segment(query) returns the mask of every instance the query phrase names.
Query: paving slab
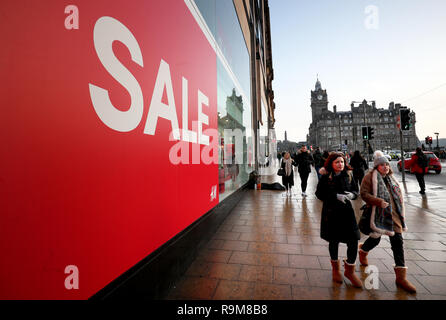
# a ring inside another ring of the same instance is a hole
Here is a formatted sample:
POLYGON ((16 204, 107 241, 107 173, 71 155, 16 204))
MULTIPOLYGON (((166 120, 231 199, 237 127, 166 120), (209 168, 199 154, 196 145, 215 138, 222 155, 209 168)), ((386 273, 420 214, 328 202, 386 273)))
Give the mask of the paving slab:
MULTIPOLYGON (((342 284, 332 283, 331 266, 327 242, 320 238, 320 219, 322 204, 314 195, 317 183, 317 178, 314 170, 309 179, 306 199, 300 195, 300 178, 296 173, 293 197, 285 197, 284 192, 265 190, 250 190, 226 219, 209 243, 201 249, 196 259, 171 291, 166 299, 268 300, 446 300, 446 188, 427 183, 427 196, 419 195, 417 181, 408 180, 402 187, 405 197, 407 224, 410 231, 403 234, 408 279, 417 287, 417 294, 410 294, 395 285, 393 252, 388 237, 382 237, 380 244, 369 253, 369 264, 377 267, 379 282, 378 289, 359 289, 352 287, 347 279, 342 284)), ((356 266, 356 274, 365 282, 369 274, 366 267, 360 265, 357 259, 356 266)), ((352 202, 358 219, 363 201, 359 198, 352 202)), ((346 258, 346 244, 339 244, 339 259, 346 258)), ((263 182, 276 182, 281 180, 276 176, 261 177, 263 182)), ((362 235, 360 243, 366 240, 367 236, 362 235)))

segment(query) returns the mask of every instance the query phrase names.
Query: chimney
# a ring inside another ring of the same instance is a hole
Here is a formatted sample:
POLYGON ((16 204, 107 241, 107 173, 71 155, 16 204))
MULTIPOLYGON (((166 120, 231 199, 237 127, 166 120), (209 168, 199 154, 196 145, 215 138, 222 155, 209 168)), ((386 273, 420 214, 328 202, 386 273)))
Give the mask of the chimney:
POLYGON ((335 105, 334 104, 333 109, 334 113, 337 113, 337 106, 335 105))

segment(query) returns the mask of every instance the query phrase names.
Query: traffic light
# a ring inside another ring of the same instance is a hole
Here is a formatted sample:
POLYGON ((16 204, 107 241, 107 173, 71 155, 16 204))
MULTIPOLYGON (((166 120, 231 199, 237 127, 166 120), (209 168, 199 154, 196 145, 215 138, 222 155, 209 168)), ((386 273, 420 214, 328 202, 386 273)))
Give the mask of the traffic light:
POLYGON ((369 142, 368 143, 368 150, 369 154, 373 154, 374 152, 374 151, 371 146, 369 142))
POLYGON ((363 140, 368 140, 369 138, 368 127, 363 126, 362 129, 362 134, 363 140))
POLYGON ((429 144, 429 137, 426 137, 425 139, 425 143, 428 144, 429 144))
POLYGON ((401 126, 401 130, 409 130, 411 126, 410 119, 411 121, 410 113, 410 109, 405 108, 401 108, 400 110, 401 126))
POLYGON ((429 141, 429 143, 428 141, 429 145, 432 145, 432 137, 428 137, 429 141))
POLYGON ((370 140, 374 139, 374 128, 372 127, 368 127, 368 140, 370 140))

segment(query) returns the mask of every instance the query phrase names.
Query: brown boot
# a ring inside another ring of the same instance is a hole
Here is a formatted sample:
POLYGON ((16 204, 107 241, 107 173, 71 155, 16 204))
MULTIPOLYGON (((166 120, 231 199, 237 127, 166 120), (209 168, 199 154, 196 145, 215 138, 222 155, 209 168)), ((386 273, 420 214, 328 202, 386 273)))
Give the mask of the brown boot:
POLYGON ((394 267, 394 270, 396 275, 396 279, 395 281, 396 285, 400 287, 410 293, 416 293, 416 287, 410 282, 406 279, 407 267, 394 267))
POLYGON ((334 282, 341 283, 343 282, 343 278, 340 269, 340 261, 339 259, 337 260, 331 260, 332 270, 332 278, 334 282))
POLYGON ((354 287, 361 288, 362 288, 362 283, 360 279, 356 276, 355 271, 355 264, 348 264, 346 260, 344 260, 344 267, 345 269, 344 276, 351 281, 351 283, 354 287))
POLYGON ((361 242, 359 245, 359 260, 362 266, 368 266, 368 260, 367 258, 368 252, 364 251, 361 249, 363 245, 361 242))

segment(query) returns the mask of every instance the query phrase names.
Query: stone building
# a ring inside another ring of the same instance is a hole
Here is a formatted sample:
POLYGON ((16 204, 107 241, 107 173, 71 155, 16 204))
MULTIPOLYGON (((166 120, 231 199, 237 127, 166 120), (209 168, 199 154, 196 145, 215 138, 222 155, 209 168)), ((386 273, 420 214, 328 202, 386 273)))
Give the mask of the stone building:
MULTIPOLYGON (((388 108, 377 108, 374 101, 352 102, 350 111, 338 111, 336 105, 333 106, 333 111, 328 110, 328 98, 327 91, 322 88, 321 83, 318 78, 314 90, 311 91, 311 100, 312 120, 307 138, 308 143, 314 147, 317 146, 324 150, 339 150, 352 151, 356 150, 365 151, 366 146, 362 136, 362 126, 368 126, 374 128, 374 139, 370 141, 370 146, 372 150, 381 150, 400 149, 400 136, 397 124, 401 104, 389 103, 388 108)), ((411 120, 412 124, 411 129, 403 132, 403 147, 405 151, 412 151, 419 145, 419 141, 416 135, 415 124, 416 122, 415 113, 411 111, 411 120)))

